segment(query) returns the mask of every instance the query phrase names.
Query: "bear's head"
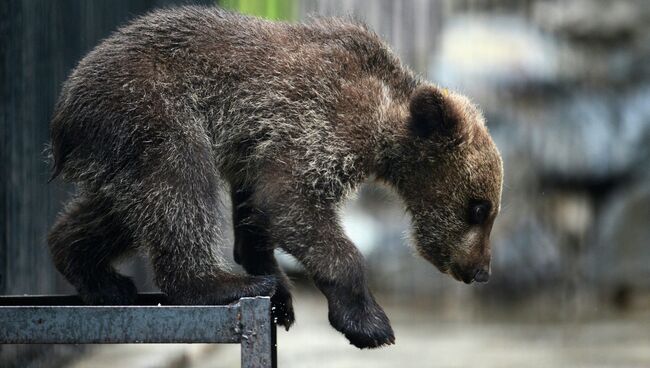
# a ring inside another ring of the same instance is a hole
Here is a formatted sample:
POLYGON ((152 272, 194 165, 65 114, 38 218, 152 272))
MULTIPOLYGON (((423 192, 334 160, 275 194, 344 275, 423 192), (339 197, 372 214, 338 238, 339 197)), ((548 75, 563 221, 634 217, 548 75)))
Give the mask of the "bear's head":
POLYGON ((500 208, 503 172, 501 157, 486 127, 484 118, 478 108, 464 96, 429 85, 421 85, 411 94, 405 119, 401 124, 405 129, 399 151, 398 165, 392 173, 392 181, 404 200, 413 222, 413 239, 418 252, 440 270, 465 283, 474 281, 485 282, 489 278, 491 253, 489 239, 492 227, 500 208))

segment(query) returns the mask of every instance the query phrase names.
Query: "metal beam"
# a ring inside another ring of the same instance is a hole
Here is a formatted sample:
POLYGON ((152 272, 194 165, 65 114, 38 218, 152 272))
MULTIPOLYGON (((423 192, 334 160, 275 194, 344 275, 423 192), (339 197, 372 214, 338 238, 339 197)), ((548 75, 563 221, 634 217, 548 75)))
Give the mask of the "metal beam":
POLYGON ((115 343, 241 343, 242 368, 269 368, 276 367, 275 325, 272 320, 270 297, 243 298, 235 303, 224 306, 188 306, 166 305, 166 300, 162 294, 140 294, 138 302, 148 305, 120 306, 83 306, 77 296, 0 296, 0 344, 84 344, 115 343))
POLYGON ((276 346, 276 334, 275 325, 269 317, 271 310, 270 299, 268 303, 261 303, 258 298, 244 298, 240 300, 241 316, 241 367, 246 368, 277 367, 276 346))
POLYGON ((208 306, 23 306, 0 307, 0 340, 6 343, 76 344, 115 343, 214 343, 218 342, 235 343, 240 339, 237 317, 238 311, 236 307, 208 306))

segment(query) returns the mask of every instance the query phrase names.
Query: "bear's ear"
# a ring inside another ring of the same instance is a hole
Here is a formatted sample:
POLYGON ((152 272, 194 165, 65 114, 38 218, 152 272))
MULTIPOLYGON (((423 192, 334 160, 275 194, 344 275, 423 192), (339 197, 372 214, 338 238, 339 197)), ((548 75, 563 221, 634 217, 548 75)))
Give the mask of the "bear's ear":
POLYGON ((432 86, 425 85, 417 87, 410 98, 410 115, 409 128, 414 135, 421 138, 428 138, 434 135, 443 137, 444 136, 450 137, 453 136, 459 122, 455 118, 450 112, 447 104, 447 100, 440 90, 432 86))

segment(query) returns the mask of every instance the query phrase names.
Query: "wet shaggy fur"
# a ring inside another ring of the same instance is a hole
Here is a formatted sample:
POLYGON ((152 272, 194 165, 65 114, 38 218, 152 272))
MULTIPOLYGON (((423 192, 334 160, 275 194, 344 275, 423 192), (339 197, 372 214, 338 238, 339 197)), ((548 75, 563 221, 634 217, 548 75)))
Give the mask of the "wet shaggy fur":
POLYGON ((384 181, 399 191, 413 217, 413 237, 419 252, 442 271, 470 283, 479 269, 489 270, 489 233, 500 202, 502 170, 500 157, 475 106, 465 98, 421 80, 400 63, 383 42, 363 25, 338 19, 322 19, 303 24, 276 23, 205 7, 184 7, 157 11, 136 19, 107 38, 81 61, 64 85, 51 124, 53 176, 76 183, 78 191, 56 222, 47 240, 57 269, 75 286, 87 304, 129 304, 137 293, 132 281, 114 271, 113 262, 138 249, 146 250, 151 258, 157 285, 175 302, 185 304, 222 304, 250 295, 272 295, 278 323, 288 328, 294 321, 289 282, 273 257, 273 249, 280 248, 299 259, 328 300, 330 323, 358 347, 377 347, 395 342, 389 320, 368 289, 363 258, 344 233, 338 219, 339 206, 349 193, 368 177, 384 181), (224 213, 219 203, 220 191, 229 190, 232 198, 236 261, 246 269, 246 276, 230 273, 219 256, 218 248, 224 241, 224 213), (477 200, 489 204, 488 220, 476 225, 467 220, 477 200))

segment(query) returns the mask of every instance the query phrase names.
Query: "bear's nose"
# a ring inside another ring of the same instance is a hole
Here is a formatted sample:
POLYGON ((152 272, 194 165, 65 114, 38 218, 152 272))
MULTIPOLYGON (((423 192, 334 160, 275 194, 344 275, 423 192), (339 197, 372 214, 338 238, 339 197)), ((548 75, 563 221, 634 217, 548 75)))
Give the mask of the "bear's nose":
POLYGON ((489 279, 490 273, 489 269, 482 267, 481 268, 477 268, 475 271, 474 277, 474 281, 483 283, 488 281, 489 279))

